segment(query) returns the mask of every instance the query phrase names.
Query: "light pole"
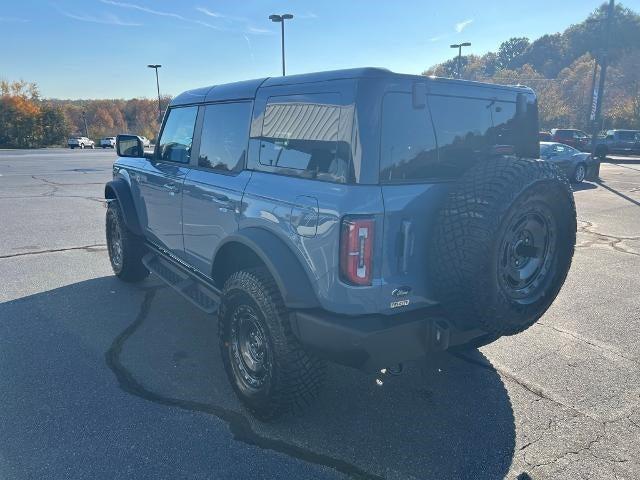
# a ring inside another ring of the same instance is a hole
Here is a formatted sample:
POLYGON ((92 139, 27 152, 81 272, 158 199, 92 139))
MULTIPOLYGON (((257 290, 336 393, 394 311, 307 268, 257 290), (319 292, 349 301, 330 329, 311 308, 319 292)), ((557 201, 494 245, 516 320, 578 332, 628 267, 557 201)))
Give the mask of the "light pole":
POLYGON ((158 64, 150 64, 146 66, 149 68, 153 68, 155 71, 157 88, 158 100, 158 105, 159 117, 161 120, 162 116, 162 112, 161 101, 159 86, 158 69, 162 67, 162 65, 158 64))
POLYGON ((285 41, 284 26, 285 20, 289 20, 294 18, 292 14, 286 14, 280 15, 274 14, 269 16, 270 20, 276 23, 281 23, 281 37, 282 59, 282 75, 285 76, 285 41))
POLYGON ((463 43, 450 45, 450 48, 457 48, 458 50, 457 65, 457 78, 461 78, 461 51, 462 47, 472 46, 470 42, 465 42, 463 43))
POLYGON ((85 137, 89 138, 88 128, 87 123, 86 116, 86 112, 83 107, 82 113, 82 117, 84 126, 85 133, 85 137))

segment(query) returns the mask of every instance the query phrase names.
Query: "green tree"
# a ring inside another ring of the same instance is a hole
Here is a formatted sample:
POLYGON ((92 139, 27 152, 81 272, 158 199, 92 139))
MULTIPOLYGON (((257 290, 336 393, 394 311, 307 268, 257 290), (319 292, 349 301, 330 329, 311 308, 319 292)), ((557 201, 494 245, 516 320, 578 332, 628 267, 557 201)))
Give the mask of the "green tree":
POLYGON ((59 145, 64 144, 69 130, 69 126, 65 115, 63 109, 56 105, 46 104, 41 107, 41 121, 43 134, 42 139, 42 145, 59 145))
POLYGON ((501 44, 497 53, 497 67, 500 69, 510 69, 522 65, 521 58, 528 48, 530 43, 528 38, 524 37, 513 37, 501 44))

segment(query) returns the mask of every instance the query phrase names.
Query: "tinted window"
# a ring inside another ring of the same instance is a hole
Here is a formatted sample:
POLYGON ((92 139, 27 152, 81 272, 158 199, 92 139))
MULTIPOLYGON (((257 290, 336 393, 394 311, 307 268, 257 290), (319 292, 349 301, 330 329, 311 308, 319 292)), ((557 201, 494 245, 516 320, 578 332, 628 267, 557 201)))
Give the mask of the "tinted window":
POLYGON ((193 133, 197 114, 197 106, 170 109, 159 143, 159 156, 161 160, 183 163, 188 163, 190 159, 193 133))
POLYGON ((516 154, 518 131, 515 103, 483 99, 474 99, 431 95, 428 99, 436 132, 439 154, 438 168, 434 175, 440 177, 457 177, 467 168, 478 161, 493 154, 516 154))
POLYGON ((630 131, 622 131, 618 132, 618 137, 620 140, 627 141, 631 141, 635 140, 636 136, 636 132, 630 131))
POLYGON ((243 167, 246 152, 251 114, 251 103, 235 103, 208 105, 205 109, 198 162, 198 166, 224 172, 235 171, 243 167))
POLYGON ((349 165, 347 145, 338 143, 338 133, 340 116, 339 95, 305 95, 298 98, 294 96, 283 99, 270 99, 265 111, 261 140, 260 163, 278 170, 283 169, 281 173, 290 173, 316 179, 343 182, 347 181, 349 165))
POLYGON ((412 105, 412 95, 408 93, 389 93, 384 96, 382 116, 381 159, 380 182, 409 181, 429 178, 437 167, 437 159, 436 144, 431 120, 427 108, 415 109, 412 105))

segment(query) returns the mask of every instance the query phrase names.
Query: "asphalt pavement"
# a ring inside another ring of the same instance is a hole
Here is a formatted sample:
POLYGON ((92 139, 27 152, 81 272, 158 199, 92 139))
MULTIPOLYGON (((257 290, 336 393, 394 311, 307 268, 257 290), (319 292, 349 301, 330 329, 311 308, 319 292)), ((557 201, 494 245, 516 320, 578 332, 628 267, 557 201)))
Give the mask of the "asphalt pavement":
POLYGON ((218 350, 215 318, 204 315, 152 277, 138 285, 123 284, 112 275, 105 248, 103 186, 110 177, 114 151, 49 150, 0 152, 0 479, 52 478, 225 478, 554 479, 564 478, 637 479, 640 474, 640 161, 614 159, 601 167, 601 181, 576 187, 579 226, 577 251, 566 283, 554 305, 534 327, 519 335, 504 338, 478 351, 443 355, 408 365, 402 376, 381 378, 332 365, 323 393, 311 408, 268 425, 255 420, 240 407, 225 377, 218 350))

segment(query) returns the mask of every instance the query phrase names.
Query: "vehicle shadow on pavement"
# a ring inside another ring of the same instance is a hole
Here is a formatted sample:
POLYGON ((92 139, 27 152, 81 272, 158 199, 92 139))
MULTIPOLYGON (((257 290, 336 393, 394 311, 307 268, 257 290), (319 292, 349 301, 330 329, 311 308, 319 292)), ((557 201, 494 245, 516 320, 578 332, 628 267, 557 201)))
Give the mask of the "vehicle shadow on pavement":
POLYGON ((593 183, 585 182, 581 182, 581 183, 572 185, 572 189, 574 192, 586 190, 596 189, 597 187, 598 186, 593 183))
POLYGON ((612 187, 608 185, 604 182, 600 180, 596 183, 601 187, 616 195, 634 205, 639 206, 640 206, 640 201, 639 201, 628 196, 624 194, 612 187))
MULTIPOLYGON (((353 478, 459 478, 490 479, 503 478, 509 470, 515 450, 515 424, 511 402, 501 378, 482 354, 475 350, 460 356, 444 354, 424 362, 408 365, 401 376, 383 377, 381 386, 374 376, 338 366, 331 366, 324 390, 316 402, 304 411, 289 415, 272 424, 257 422, 240 406, 227 380, 220 358, 215 317, 205 315, 169 289, 147 280, 138 286, 125 285, 111 277, 103 277, 74 284, 0 305, 0 312, 47 310, 49 328, 62 328, 70 343, 66 348, 84 349, 93 342, 95 349, 106 346, 105 359, 123 391, 143 399, 172 407, 211 414, 225 421, 236 440, 330 467, 353 478), (122 301, 114 302, 114 287, 122 301), (110 345, 105 333, 111 330, 110 345), (20 310, 10 306, 20 302, 20 310)), ((73 371, 67 377, 73 382, 73 371)))

